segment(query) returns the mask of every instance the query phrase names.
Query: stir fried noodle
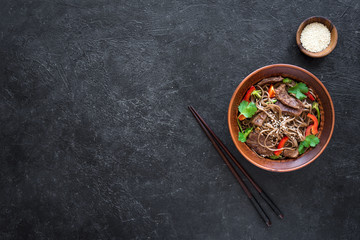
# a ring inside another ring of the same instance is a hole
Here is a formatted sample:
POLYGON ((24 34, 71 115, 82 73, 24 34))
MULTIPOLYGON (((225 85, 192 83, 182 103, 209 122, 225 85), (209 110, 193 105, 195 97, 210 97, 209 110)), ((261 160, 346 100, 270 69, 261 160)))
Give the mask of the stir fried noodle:
MULTIPOLYGON (((272 99, 270 99, 268 92, 269 84, 262 87, 257 85, 256 88, 257 90, 261 90, 261 98, 259 99, 253 96, 251 97, 251 101, 255 102, 259 112, 264 112, 267 116, 266 120, 261 127, 256 127, 256 131, 260 133, 258 139, 259 144, 264 147, 271 151, 277 151, 277 145, 279 142, 285 135, 289 137, 288 143, 283 149, 297 150, 298 146, 298 143, 305 140, 305 135, 306 127, 309 126, 309 118, 307 118, 307 113, 313 113, 312 104, 306 99, 302 101, 304 108, 300 116, 296 117, 288 114, 284 114, 278 105, 274 104, 272 99), (261 135, 265 136, 265 141, 260 141, 260 137, 261 135), (271 144, 267 143, 271 142, 271 144)), ((249 119, 246 119, 240 124, 245 128, 253 126, 249 119)))

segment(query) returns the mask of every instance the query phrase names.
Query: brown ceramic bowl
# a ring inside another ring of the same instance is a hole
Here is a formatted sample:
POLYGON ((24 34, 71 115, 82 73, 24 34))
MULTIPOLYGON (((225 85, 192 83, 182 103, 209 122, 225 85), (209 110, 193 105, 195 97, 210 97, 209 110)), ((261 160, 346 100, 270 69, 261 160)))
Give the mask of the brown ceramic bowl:
POLYGON ((315 58, 320 58, 325 56, 331 53, 336 46, 338 38, 337 28, 333 25, 331 21, 323 17, 315 17, 315 16, 307 19, 302 22, 299 27, 296 34, 296 41, 299 48, 302 52, 308 56, 315 58), (324 24, 329 30, 331 34, 331 38, 330 43, 327 48, 320 52, 315 53, 307 50, 302 46, 300 39, 301 33, 305 27, 309 24, 314 22, 318 22, 324 24))
POLYGON ((299 169, 313 162, 325 149, 329 142, 333 132, 335 119, 334 107, 330 95, 325 87, 318 78, 308 71, 302 68, 293 65, 283 64, 275 64, 273 65, 265 66, 253 72, 244 79, 235 90, 230 102, 228 112, 228 124, 231 136, 234 143, 237 148, 244 157, 253 164, 265 170, 277 172, 287 172, 299 169), (273 160, 261 157, 253 151, 244 143, 238 141, 238 131, 239 133, 237 122, 238 106, 244 97, 248 89, 253 85, 265 78, 280 75, 284 77, 288 77, 297 81, 303 82, 312 88, 316 94, 316 98, 320 105, 321 119, 319 130, 320 143, 314 148, 310 149, 296 159, 277 160, 273 160))

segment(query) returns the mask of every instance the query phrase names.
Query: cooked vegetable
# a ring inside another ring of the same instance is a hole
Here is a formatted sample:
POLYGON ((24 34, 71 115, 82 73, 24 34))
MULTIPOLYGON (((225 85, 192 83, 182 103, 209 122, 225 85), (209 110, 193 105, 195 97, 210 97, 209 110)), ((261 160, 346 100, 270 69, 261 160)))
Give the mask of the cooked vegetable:
POLYGON ((276 156, 278 155, 273 155, 269 157, 271 158, 270 159, 276 160, 280 158, 281 156, 282 155, 276 156))
MULTIPOLYGON (((252 94, 255 90, 255 87, 253 86, 251 86, 249 90, 247 92, 243 100, 239 106, 239 110, 240 114, 238 117, 239 120, 241 121, 246 119, 247 118, 251 118, 254 113, 252 115, 248 114, 248 110, 244 109, 246 108, 241 108, 247 113, 243 114, 244 113, 240 110, 240 106, 244 103, 245 106, 245 103, 250 102, 250 98, 252 94)), ((253 106, 252 104, 250 107, 250 109, 254 109, 252 108, 251 107, 253 106)), ((261 99, 261 95, 259 93, 259 95, 261 99)), ((257 109, 255 105, 256 111, 255 111, 256 113, 257 109)), ((251 113, 252 110, 250 110, 250 114, 251 113)), ((258 93, 253 94, 255 95, 258 93)))
POLYGON ((313 95, 308 91, 307 93, 304 94, 312 101, 315 101, 315 99, 313 95))
POLYGON ((252 126, 251 128, 247 128, 243 134, 243 132, 239 132, 238 140, 242 142, 246 142, 248 135, 252 132, 253 128, 252 126))
POLYGON ((268 93, 270 98, 274 98, 275 96, 275 91, 273 85, 271 84, 269 88, 268 93))
POLYGON ((320 115, 319 104, 317 102, 313 102, 312 107, 314 109, 317 111, 317 115, 318 123, 320 123, 320 115))
POLYGON ((242 116, 243 114, 246 118, 250 118, 256 113, 257 109, 256 104, 254 102, 250 102, 250 103, 245 100, 243 101, 242 101, 238 108, 239 111, 242 116))
POLYGON ((310 135, 306 137, 304 141, 302 141, 299 145, 299 149, 298 147, 299 154, 303 154, 307 148, 311 146, 311 147, 315 147, 320 141, 319 138, 314 135, 310 135))
POLYGON ((253 96, 259 99, 261 98, 261 90, 255 90, 250 94, 253 96))
POLYGON ((288 92, 293 94, 300 100, 304 100, 306 97, 305 92, 306 94, 309 90, 305 83, 300 82, 298 83, 296 83, 296 85, 290 88, 289 88, 288 92))
POLYGON ((253 87, 252 85, 249 90, 247 92, 243 100, 244 101, 245 101, 249 102, 250 100, 251 94, 255 89, 254 85, 253 87))
POLYGON ((265 103, 267 104, 272 104, 277 102, 277 99, 269 99, 271 100, 265 103))
POLYGON ((317 134, 318 132, 318 122, 317 118, 313 115, 309 113, 309 114, 306 115, 310 118, 311 118, 314 123, 311 129, 312 134, 317 134))
POLYGON ((306 136, 311 135, 311 130, 313 126, 314 125, 309 125, 306 130, 305 135, 306 136))
POLYGON ((275 89, 276 96, 276 99, 283 103, 285 105, 292 108, 297 109, 303 109, 304 105, 301 101, 296 98, 295 98, 289 94, 287 88, 286 84, 280 84, 280 86, 275 89))
POLYGON ((288 83, 292 83, 292 80, 289 78, 285 78, 284 80, 283 78, 283 83, 287 84, 288 83))
POLYGON ((240 114, 238 118, 240 121, 247 119, 246 118, 244 115, 240 114))
MULTIPOLYGON (((277 149, 279 149, 283 148, 285 144, 288 140, 289 138, 288 136, 284 136, 280 141, 277 147, 277 149)), ((279 156, 283 150, 278 150, 274 152, 274 155, 279 156)))

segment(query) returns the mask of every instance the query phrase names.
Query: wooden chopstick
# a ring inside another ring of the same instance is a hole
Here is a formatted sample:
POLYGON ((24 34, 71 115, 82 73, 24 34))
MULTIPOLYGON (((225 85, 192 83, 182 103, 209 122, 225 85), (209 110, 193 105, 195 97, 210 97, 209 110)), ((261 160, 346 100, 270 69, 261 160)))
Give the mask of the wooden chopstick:
POLYGON ((261 188, 251 177, 242 166, 231 153, 228 149, 223 143, 215 134, 201 117, 192 106, 189 106, 189 108, 193 114, 195 114, 197 117, 212 136, 214 138, 215 138, 218 143, 227 154, 234 163, 240 170, 253 186, 259 194, 270 207, 279 218, 283 220, 284 216, 276 205, 265 192, 261 188))
POLYGON ((229 169, 238 181, 244 191, 248 197, 254 207, 267 226, 271 226, 271 222, 269 218, 259 203, 250 191, 229 161, 218 145, 215 141, 215 140, 202 122, 195 112, 195 110, 190 106, 189 105, 189 110, 190 110, 209 139, 212 143, 215 148, 228 167, 229 169))

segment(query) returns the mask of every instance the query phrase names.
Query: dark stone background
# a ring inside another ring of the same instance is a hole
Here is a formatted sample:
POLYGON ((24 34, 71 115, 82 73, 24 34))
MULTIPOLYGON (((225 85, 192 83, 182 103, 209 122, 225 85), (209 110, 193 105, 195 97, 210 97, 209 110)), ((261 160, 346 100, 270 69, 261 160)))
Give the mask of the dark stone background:
POLYGON ((2 0, 0 9, 1 149, 0 176, 0 239, 359 239, 360 231, 359 93, 360 71, 360 2, 356 0, 322 1, 177 1, 83 1, 10 1, 2 0), (336 113, 335 129, 331 142, 321 157, 305 168, 295 172, 278 174, 264 171, 248 163, 236 150, 230 138, 227 125, 227 108, 232 93, 241 80, 255 69, 273 63, 295 64, 312 72, 325 84, 333 99, 336 113), (194 106, 250 173, 282 209, 286 218, 282 221, 270 213, 274 225, 267 230, 238 184, 186 108, 190 103, 194 106), (295 34, 298 26, 306 17, 322 14, 332 20, 339 32, 339 42, 333 53, 322 59, 311 59, 300 53, 295 42, 295 34))

